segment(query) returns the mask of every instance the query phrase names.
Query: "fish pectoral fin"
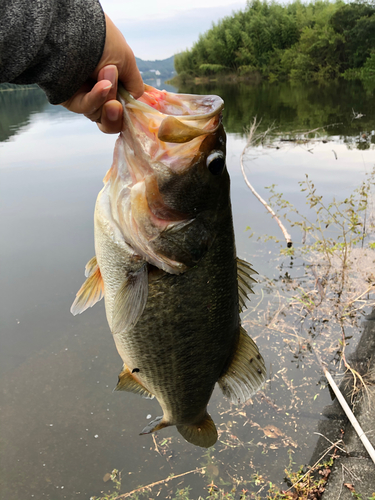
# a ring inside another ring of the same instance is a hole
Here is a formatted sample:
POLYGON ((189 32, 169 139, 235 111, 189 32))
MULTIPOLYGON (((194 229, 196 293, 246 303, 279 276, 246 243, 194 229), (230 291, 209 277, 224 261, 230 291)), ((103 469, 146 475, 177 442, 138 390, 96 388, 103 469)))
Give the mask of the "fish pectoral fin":
POLYGON ((255 343, 247 334, 244 328, 240 327, 240 335, 237 347, 229 366, 223 375, 219 378, 218 383, 223 392, 226 397, 230 398, 233 403, 243 403, 249 399, 265 382, 266 370, 264 361, 255 343))
POLYGON ((100 270, 96 261, 96 257, 93 257, 87 264, 85 270, 85 275, 88 276, 84 283, 77 293, 70 310, 73 315, 79 314, 86 310, 89 307, 91 307, 101 300, 104 294, 104 285, 100 270))
POLYGON ((165 421, 163 416, 159 416, 161 417, 158 417, 152 421, 144 428, 140 434, 140 435, 149 434, 155 432, 164 428, 170 425, 170 424, 165 421))
POLYGON ((216 427, 210 415, 206 413, 203 419, 198 424, 190 425, 176 425, 178 431, 184 438, 188 442, 201 447, 208 448, 214 445, 217 440, 218 435, 216 427))
POLYGON ((85 267, 85 276, 86 278, 90 276, 99 268, 97 263, 97 259, 96 256, 94 256, 88 261, 85 267))
POLYGON ((239 312, 241 313, 246 307, 246 301, 249 299, 248 294, 250 293, 254 293, 252 286, 258 282, 250 275, 259 274, 252 269, 251 265, 245 261, 237 257, 237 277, 238 281, 239 303, 239 312))
POLYGON ((128 273, 123 283, 120 287, 115 297, 114 302, 112 321, 112 331, 113 335, 123 332, 136 324, 144 309, 147 301, 148 293, 148 266, 146 262, 140 269, 128 273))
POLYGON ((118 378, 118 383, 114 391, 123 391, 135 393, 148 398, 153 399, 154 395, 149 391, 138 381, 134 378, 128 367, 125 367, 123 371, 120 374, 118 378))
POLYGON ((169 116, 163 120, 159 128, 158 133, 158 138, 160 141, 174 143, 184 143, 188 142, 197 137, 203 135, 210 133, 210 131, 191 126, 181 121, 173 116, 169 116))

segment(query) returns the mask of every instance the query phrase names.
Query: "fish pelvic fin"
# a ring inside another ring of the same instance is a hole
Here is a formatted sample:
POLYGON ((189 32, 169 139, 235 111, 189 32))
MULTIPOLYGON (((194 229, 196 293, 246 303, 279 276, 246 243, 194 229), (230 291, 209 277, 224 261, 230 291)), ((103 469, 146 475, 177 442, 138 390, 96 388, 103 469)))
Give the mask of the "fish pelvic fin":
POLYGON ((152 421, 144 428, 140 434, 140 435, 149 434, 155 432, 171 425, 169 423, 165 421, 163 416, 159 416, 161 417, 158 417, 152 421))
POLYGON ((198 423, 193 425, 178 425, 176 426, 179 433, 183 436, 185 440, 192 444, 205 448, 208 448, 214 445, 217 440, 218 436, 216 427, 210 415, 206 413, 202 420, 198 423))
POLYGON ((237 257, 237 278, 238 282, 239 302, 239 313, 243 312, 246 308, 246 301, 249 300, 249 294, 254 293, 253 288, 253 284, 258 282, 251 276, 254 274, 259 274, 254 270, 253 270, 250 264, 243 260, 237 257))
POLYGON ((70 310, 73 315, 79 314, 86 310, 89 307, 91 307, 101 300, 104 295, 104 284, 98 264, 95 255, 87 264, 85 270, 85 275, 87 279, 77 293, 70 310))
POLYGON ((153 399, 154 395, 149 391, 138 381, 134 377, 130 371, 128 367, 125 367, 123 371, 119 375, 118 379, 118 383, 114 390, 117 391, 123 391, 135 393, 147 398, 153 399))
POLYGON ((136 324, 144 309, 148 298, 148 265, 144 264, 141 268, 133 272, 129 272, 119 289, 115 297, 113 310, 112 325, 112 331, 113 335, 123 332, 136 324))
POLYGON ((240 334, 237 347, 229 366, 223 375, 219 378, 218 383, 224 394, 227 397, 235 404, 242 403, 246 401, 264 384, 266 375, 266 370, 264 361, 254 341, 248 335, 244 328, 240 326, 240 334))

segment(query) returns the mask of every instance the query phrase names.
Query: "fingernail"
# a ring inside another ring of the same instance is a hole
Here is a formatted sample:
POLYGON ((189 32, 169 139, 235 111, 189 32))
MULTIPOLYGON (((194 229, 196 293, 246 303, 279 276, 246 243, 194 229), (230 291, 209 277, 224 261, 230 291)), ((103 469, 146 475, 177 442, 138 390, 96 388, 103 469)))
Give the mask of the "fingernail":
POLYGON ((105 67, 103 73, 103 78, 104 80, 108 80, 114 85, 116 81, 116 67, 114 66, 107 66, 109 67, 105 67))
POLYGON ((120 114, 121 111, 116 107, 116 108, 109 107, 106 109, 106 113, 107 117, 109 120, 115 122, 119 120, 120 114))
POLYGON ((106 97, 109 93, 112 87, 113 87, 112 83, 102 89, 101 93, 103 97, 106 97))

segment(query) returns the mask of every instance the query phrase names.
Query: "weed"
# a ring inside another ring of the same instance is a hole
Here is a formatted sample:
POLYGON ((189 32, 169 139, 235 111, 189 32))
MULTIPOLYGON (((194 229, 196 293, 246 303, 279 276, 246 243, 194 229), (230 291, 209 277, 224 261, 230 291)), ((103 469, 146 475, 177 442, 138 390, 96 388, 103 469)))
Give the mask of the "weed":
POLYGON ((188 486, 186 487, 181 489, 177 489, 177 490, 173 499, 174 500, 189 500, 189 491, 192 489, 188 486))
MULTIPOLYGON (((291 266, 296 259, 302 260, 305 273, 304 277, 296 280, 287 273, 281 279, 279 290, 280 306, 283 310, 283 317, 276 311, 275 317, 268 320, 266 327, 289 332, 299 339, 296 357, 300 357, 300 342, 304 339, 308 346, 312 346, 311 340, 319 337, 334 340, 336 347, 336 359, 343 362, 346 369, 352 372, 354 383, 354 392, 358 392, 355 387, 367 388, 364 379, 347 362, 345 352, 350 336, 346 330, 358 327, 358 321, 365 307, 374 307, 375 277, 373 271, 374 223, 371 211, 372 196, 375 183, 375 168, 351 195, 341 201, 336 200, 326 203, 308 176, 300 184, 301 190, 306 196, 306 203, 309 210, 307 215, 299 210, 283 197, 282 193, 277 193, 274 184, 268 187, 271 194, 269 202, 280 218, 284 218, 292 227, 300 228, 302 235, 302 243, 300 247, 281 248, 282 255, 291 257, 291 266), (294 321, 298 321, 301 327, 297 333, 293 325, 294 321), (308 338, 304 337, 301 331, 302 327, 307 332, 308 338)), ((335 349, 333 343, 328 347, 323 342, 318 345, 315 341, 314 348, 331 352, 335 349)))
MULTIPOLYGON (((372 233, 373 223, 368 224, 369 197, 375 182, 375 168, 354 192, 348 197, 341 201, 334 200, 327 204, 323 201, 323 196, 316 193, 316 187, 306 174, 305 180, 299 183, 302 192, 306 192, 306 203, 316 216, 312 218, 304 214, 283 197, 282 193, 276 193, 274 184, 268 187, 271 194, 269 204, 275 207, 282 217, 288 221, 292 227, 299 227, 303 235, 302 239, 304 243, 301 248, 302 253, 309 254, 314 251, 322 253, 329 264, 331 264, 333 255, 339 257, 343 270, 349 265, 349 259, 350 251, 357 246, 364 247, 364 242, 372 233), (298 219, 291 219, 290 214, 296 215, 298 219), (311 241, 306 242, 309 236, 311 241)), ((295 250, 290 248, 283 252, 288 255, 295 254, 295 250)), ((369 247, 374 248, 374 242, 369 242, 369 247)))
POLYGON ((121 487, 121 472, 120 472, 116 469, 114 469, 110 475, 110 478, 109 478, 112 482, 114 491, 111 493, 109 492, 100 497, 91 497, 90 500, 114 500, 118 497, 121 487))

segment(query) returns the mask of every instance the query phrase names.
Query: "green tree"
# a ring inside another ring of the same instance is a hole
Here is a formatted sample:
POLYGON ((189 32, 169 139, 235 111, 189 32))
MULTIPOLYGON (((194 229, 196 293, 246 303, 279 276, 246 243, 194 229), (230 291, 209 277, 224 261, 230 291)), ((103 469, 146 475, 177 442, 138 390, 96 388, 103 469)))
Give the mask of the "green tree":
POLYGON ((283 77, 295 80, 326 80, 336 78, 350 68, 362 68, 375 46, 375 4, 366 2, 346 4, 341 0, 333 2, 326 0, 316 0, 305 4, 297 0, 286 6, 263 0, 248 0, 245 10, 224 18, 199 38, 191 50, 176 56, 176 70, 179 74, 204 75, 231 72, 242 74, 257 72, 271 79, 283 77))

